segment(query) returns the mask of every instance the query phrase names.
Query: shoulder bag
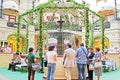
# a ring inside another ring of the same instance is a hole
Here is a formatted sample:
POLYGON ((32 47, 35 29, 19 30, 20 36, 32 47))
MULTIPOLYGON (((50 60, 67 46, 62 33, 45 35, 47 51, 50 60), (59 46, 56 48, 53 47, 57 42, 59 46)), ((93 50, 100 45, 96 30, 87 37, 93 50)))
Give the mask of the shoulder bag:
POLYGON ((95 68, 101 68, 102 66, 102 62, 100 61, 96 61, 94 65, 95 68))
POLYGON ((32 63, 32 70, 38 71, 42 68, 39 62, 35 63, 32 63))
POLYGON ((94 65, 95 64, 91 63, 89 65, 89 70, 94 70, 94 65))
POLYGON ((87 53, 83 50, 85 49, 81 48, 86 56, 87 62, 87 64, 89 64, 89 60, 87 56, 87 53))

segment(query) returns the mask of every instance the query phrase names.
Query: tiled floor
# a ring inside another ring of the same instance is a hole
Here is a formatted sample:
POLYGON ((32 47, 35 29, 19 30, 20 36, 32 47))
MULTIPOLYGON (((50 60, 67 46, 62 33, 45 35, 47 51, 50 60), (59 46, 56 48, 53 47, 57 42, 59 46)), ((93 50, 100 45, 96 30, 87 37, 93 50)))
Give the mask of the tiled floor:
POLYGON ((0 80, 8 80, 8 79, 0 75, 0 80))
MULTIPOLYGON (((0 68, 0 80, 27 80, 27 72, 23 72, 23 73, 19 71, 12 72, 12 71, 6 69, 8 68, 0 68)), ((120 80, 120 68, 115 71, 107 72, 102 73, 101 80, 120 80)), ((43 80, 43 74, 41 73, 36 72, 35 76, 35 80, 43 80)), ((94 73, 94 80, 97 80, 97 78, 94 73)))
MULTIPOLYGON (((0 75, 1 77, 0 77, 0 80, 27 80, 27 72, 25 71, 24 72, 21 72, 21 71, 15 71, 14 73, 13 71, 10 70, 7 70, 7 68, 0 68, 0 75), (4 78, 4 79, 1 79, 1 78, 4 78), (5 78, 6 77, 6 78, 5 78)), ((37 72, 35 73, 35 80, 43 80, 43 74, 42 73, 39 73, 37 72)))

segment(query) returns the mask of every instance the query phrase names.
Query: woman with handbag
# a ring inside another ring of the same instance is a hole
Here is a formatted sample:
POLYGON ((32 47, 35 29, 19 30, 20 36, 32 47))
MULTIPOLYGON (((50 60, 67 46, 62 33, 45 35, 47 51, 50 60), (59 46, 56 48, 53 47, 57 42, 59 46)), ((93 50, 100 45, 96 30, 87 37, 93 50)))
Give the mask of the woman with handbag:
MULTIPOLYGON (((93 69, 90 69, 91 64, 92 66, 92 61, 95 54, 94 55, 93 49, 94 48, 90 47, 88 49, 88 55, 89 63, 87 65, 88 72, 88 76, 89 80, 93 80, 93 69)), ((94 64, 93 67, 94 69, 94 64)))
POLYGON ((96 46, 95 51, 96 55, 95 53, 93 60, 94 58, 94 65, 95 75, 98 76, 98 80, 100 80, 100 76, 102 76, 102 61, 101 63, 102 52, 100 52, 100 48, 98 46, 97 48, 96 46))

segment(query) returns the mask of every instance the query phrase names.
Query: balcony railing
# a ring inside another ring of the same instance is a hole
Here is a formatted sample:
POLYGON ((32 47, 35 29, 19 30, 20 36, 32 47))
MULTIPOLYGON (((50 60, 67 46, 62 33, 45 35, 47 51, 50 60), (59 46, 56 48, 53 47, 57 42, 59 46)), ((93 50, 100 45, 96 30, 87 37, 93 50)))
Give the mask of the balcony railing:
MULTIPOLYGON (((17 28, 18 24, 17 26, 17 22, 7 22, 7 27, 17 28)), ((26 29, 26 25, 24 24, 22 24, 21 29, 26 29)))
POLYGON ((105 22, 105 29, 109 29, 111 25, 110 22, 105 22))
POLYGON ((7 22, 7 27, 11 27, 16 28, 18 26, 14 23, 16 22, 7 22))

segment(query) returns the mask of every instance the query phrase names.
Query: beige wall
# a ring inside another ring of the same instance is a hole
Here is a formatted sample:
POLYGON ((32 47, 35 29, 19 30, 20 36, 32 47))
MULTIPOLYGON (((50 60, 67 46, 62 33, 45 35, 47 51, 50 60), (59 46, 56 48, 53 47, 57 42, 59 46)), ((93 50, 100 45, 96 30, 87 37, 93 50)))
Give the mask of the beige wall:
POLYGON ((108 54, 108 57, 112 59, 116 62, 117 68, 120 67, 120 54, 108 54))
MULTIPOLYGON (((0 41, 4 41, 7 42, 7 39, 9 35, 17 33, 17 28, 13 28, 5 26, 7 25, 7 24, 5 20, 0 20, 1 24, 0 22, 0 33, 1 37, 0 35, 0 41)), ((34 28, 30 26, 29 33, 29 46, 35 47, 34 44, 34 40, 35 42, 34 37, 35 35, 34 28)), ((25 29, 21 29, 20 32, 20 34, 24 35, 25 38, 26 35, 26 30, 25 29)))
MULTIPOLYGON (((9 62, 11 61, 12 55, 13 54, 4 54, 0 53, 0 67, 8 67, 9 62)), ((118 54, 108 54, 109 58, 113 59, 116 63, 117 64, 117 68, 120 67, 120 55, 118 54)), ((62 63, 60 61, 59 63, 62 65, 62 63)), ((59 61, 59 60, 58 59, 58 61, 59 61)))
POLYGON ((11 60, 12 56, 12 54, 6 54, 0 53, 0 67, 4 67, 8 68, 8 66, 11 60))

